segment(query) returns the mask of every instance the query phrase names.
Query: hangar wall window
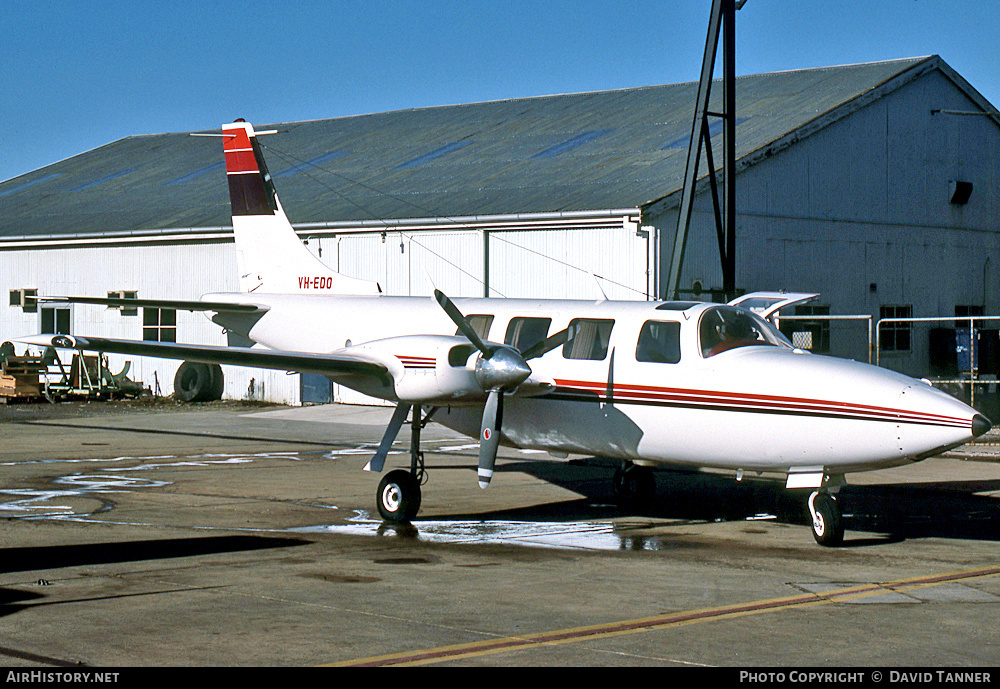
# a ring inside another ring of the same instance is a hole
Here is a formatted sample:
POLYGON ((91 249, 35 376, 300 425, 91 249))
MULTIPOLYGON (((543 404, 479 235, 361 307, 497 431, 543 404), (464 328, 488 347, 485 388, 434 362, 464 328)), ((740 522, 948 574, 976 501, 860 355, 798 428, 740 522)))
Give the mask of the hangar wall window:
POLYGON ((34 288, 21 289, 10 290, 9 294, 10 298, 10 306, 15 307, 21 307, 24 313, 37 313, 37 296, 38 290, 34 288))
MULTIPOLYGON (((133 290, 123 290, 121 291, 108 292, 107 295, 109 299, 137 299, 137 291, 133 290)), ((122 316, 134 316, 138 315, 138 308, 135 306, 123 306, 111 307, 113 308, 117 308, 122 316)))
POLYGON ((42 334, 70 334, 71 326, 71 311, 69 307, 43 307, 40 311, 40 329, 42 334))
MULTIPOLYGON (((879 322, 880 351, 884 352, 906 352, 911 350, 911 324, 907 322, 895 322, 885 323, 879 322)), ((885 305, 880 307, 880 321, 884 319, 912 318, 912 305, 885 305)))
POLYGON ((176 342, 176 311, 172 309, 163 309, 143 307, 143 340, 163 342, 176 342))
MULTIPOLYGON (((979 317, 985 315, 984 307, 980 305, 956 305, 954 309, 956 317, 979 317)), ((955 320, 955 329, 966 330, 970 328, 970 320, 955 320)))
POLYGON ((568 329, 568 339, 563 346, 563 357, 569 359, 594 360, 603 360, 607 355, 611 332, 614 324, 614 320, 606 319, 575 319, 570 322, 568 329))
POLYGON ((662 363, 678 363, 680 359, 680 322, 667 322, 647 321, 641 329, 637 344, 636 359, 641 362, 662 363))
POLYGON ((504 342, 521 352, 525 352, 530 348, 546 339, 551 322, 551 318, 540 318, 516 317, 511 320, 507 329, 504 342))

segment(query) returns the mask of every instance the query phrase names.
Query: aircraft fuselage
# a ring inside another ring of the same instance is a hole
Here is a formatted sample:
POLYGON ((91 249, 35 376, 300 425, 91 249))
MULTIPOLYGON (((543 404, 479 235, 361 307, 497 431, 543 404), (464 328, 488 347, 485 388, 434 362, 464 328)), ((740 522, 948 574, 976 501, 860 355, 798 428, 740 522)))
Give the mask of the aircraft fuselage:
MULTIPOLYGON (((752 342, 713 354, 706 350, 707 324, 720 305, 686 303, 487 299, 459 299, 455 301, 470 319, 480 318, 484 340, 509 343, 530 327, 550 335, 575 322, 593 330, 594 346, 572 350, 569 343, 533 360, 526 394, 509 394, 504 407, 503 444, 560 453, 588 453, 640 463, 668 463, 755 471, 842 474, 917 461, 970 440, 985 420, 959 401, 921 381, 859 362, 809 354, 784 343, 752 342), (669 331, 677 349, 667 356, 642 353, 642 339, 651 327, 669 331)), ((339 381, 360 391, 394 401, 405 399, 407 388, 422 391, 412 396, 441 408, 434 420, 471 437, 479 436, 483 395, 471 382, 467 389, 453 381, 470 378, 478 354, 470 348, 448 356, 456 347, 455 326, 435 302, 425 297, 279 295, 249 295, 251 300, 270 307, 248 335, 268 348, 296 351, 370 353, 395 365, 394 386, 385 390, 351 380, 339 381), (426 391, 441 389, 439 399, 426 391)), ((214 295, 205 299, 247 302, 248 294, 214 295)))

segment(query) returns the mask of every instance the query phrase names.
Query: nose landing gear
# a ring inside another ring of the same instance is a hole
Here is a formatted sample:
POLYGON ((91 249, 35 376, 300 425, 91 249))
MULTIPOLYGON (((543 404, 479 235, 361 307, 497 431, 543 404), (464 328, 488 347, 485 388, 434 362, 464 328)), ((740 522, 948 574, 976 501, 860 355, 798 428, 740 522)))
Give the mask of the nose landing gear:
POLYGON ((842 545, 844 536, 844 526, 840 506, 833 495, 826 492, 816 491, 811 494, 808 501, 808 506, 811 517, 812 530, 814 538, 819 545, 830 547, 836 547, 842 545))

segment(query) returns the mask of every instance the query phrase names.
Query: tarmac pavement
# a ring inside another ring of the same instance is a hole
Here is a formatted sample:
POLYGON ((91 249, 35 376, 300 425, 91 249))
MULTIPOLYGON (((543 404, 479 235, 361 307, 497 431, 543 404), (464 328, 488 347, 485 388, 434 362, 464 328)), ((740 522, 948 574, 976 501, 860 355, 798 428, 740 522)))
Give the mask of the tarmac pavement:
MULTIPOLYGON (((990 667, 997 664, 1000 621, 1000 436, 990 433, 982 442, 912 466, 848 477, 846 546, 835 549, 817 547, 806 524, 802 495, 789 496, 780 481, 707 472, 657 470, 658 503, 643 514, 622 514, 609 499, 613 462, 583 456, 560 461, 540 453, 502 449, 491 488, 476 487, 476 443, 431 423, 423 432, 428 472, 420 515, 409 528, 383 525, 373 507, 378 476, 360 470, 376 447, 392 409, 333 405, 292 409, 224 403, 189 407, 116 403, 0 408, 0 665, 13 667, 282 666, 418 664, 494 666, 826 667, 990 667)), ((410 463, 403 440, 388 460, 386 469, 410 463)))

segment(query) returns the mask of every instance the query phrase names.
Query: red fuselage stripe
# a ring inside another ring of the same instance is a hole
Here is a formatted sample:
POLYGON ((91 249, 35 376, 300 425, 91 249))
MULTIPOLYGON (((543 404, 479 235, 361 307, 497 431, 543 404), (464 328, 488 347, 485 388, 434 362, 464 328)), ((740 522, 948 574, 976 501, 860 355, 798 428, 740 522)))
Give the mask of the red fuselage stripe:
POLYGON ((426 357, 403 355, 396 355, 396 357, 403 364, 404 368, 436 368, 436 359, 433 357, 426 357))
MULTIPOLYGON (((909 422, 960 427, 966 427, 971 423, 969 419, 922 412, 846 402, 820 400, 747 393, 659 387, 644 385, 615 384, 611 391, 612 398, 624 401, 696 406, 722 406, 751 412, 764 411, 842 416, 871 420, 909 422)), ((566 392, 584 392, 597 395, 606 401, 608 389, 607 383, 573 380, 555 380, 556 384, 566 392)))

